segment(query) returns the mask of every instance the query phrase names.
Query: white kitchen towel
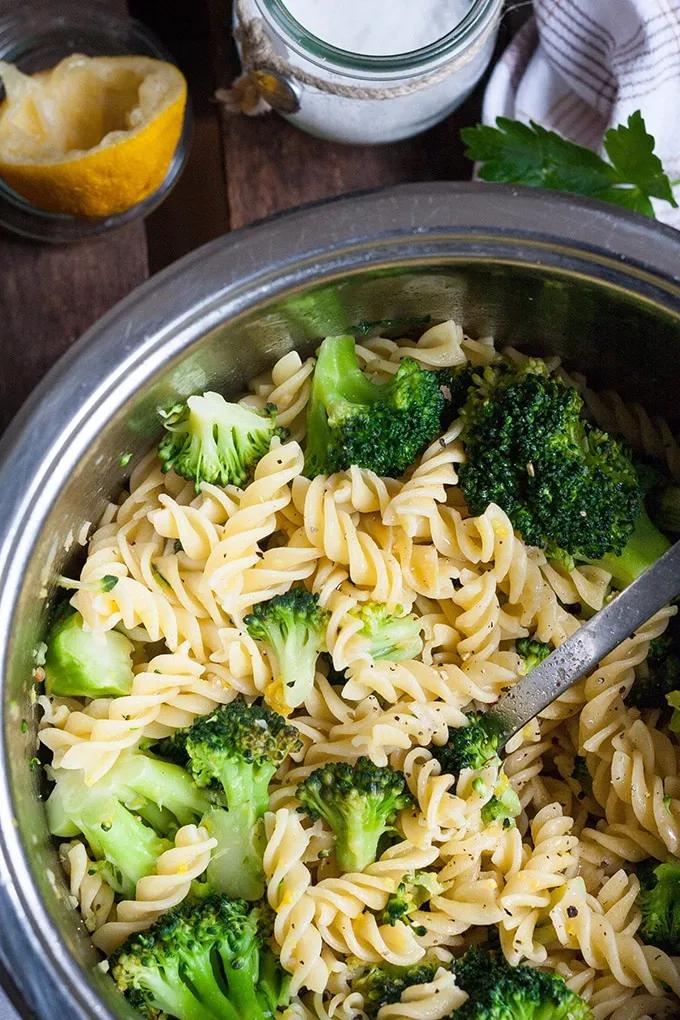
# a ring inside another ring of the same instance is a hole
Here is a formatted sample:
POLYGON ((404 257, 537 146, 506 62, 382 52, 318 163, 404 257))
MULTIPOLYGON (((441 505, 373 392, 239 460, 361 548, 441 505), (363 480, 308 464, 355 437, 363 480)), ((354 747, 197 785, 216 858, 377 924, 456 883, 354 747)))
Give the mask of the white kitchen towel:
MULTIPOLYGON (((492 125, 498 116, 536 122, 599 152, 606 128, 624 123, 633 111, 641 110, 649 132, 657 139, 655 149, 672 181, 680 177, 680 0, 534 0, 534 15, 512 41, 492 73, 484 99, 483 120, 492 125)), ((658 218, 680 229, 680 210, 654 200, 658 218)), ((680 187, 675 187, 675 197, 680 203, 680 187)))

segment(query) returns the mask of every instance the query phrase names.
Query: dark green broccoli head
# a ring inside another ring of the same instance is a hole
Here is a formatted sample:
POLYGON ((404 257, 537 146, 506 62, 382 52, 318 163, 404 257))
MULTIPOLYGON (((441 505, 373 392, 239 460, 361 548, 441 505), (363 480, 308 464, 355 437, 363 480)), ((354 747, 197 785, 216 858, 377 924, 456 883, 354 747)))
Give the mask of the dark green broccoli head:
MULTIPOLYGON (((394 925, 398 922, 411 923, 411 917, 434 896, 442 892, 442 887, 434 873, 422 871, 415 871, 404 876, 394 893, 389 896, 384 910, 381 916, 381 922, 385 924, 394 925)), ((426 935, 426 929, 414 926, 417 935, 426 935)))
POLYGON ((385 605, 376 603, 364 603, 349 613, 361 619, 363 625, 360 633, 370 639, 369 652, 373 659, 382 660, 399 661, 416 657, 422 652, 423 642, 420 633, 422 622, 414 615, 405 615, 401 606, 391 612, 385 605))
POLYGON ((680 954, 680 861, 674 860, 654 867, 640 868, 637 873, 641 883, 641 889, 637 899, 642 918, 639 934, 643 941, 674 955, 680 954))
POLYGON ((262 869, 263 839, 262 818, 269 805, 269 783, 276 770, 288 755, 300 747, 299 732, 281 716, 264 706, 250 705, 240 698, 205 717, 199 718, 185 731, 176 735, 172 743, 186 753, 190 770, 200 786, 218 790, 228 810, 218 803, 203 815, 201 823, 217 842, 208 867, 207 880, 216 891, 253 900, 262 896, 264 879, 262 869))
POLYGON ((202 481, 223 486, 230 484, 242 486, 257 462, 268 452, 273 436, 286 434, 275 426, 275 408, 267 408, 264 414, 228 401, 217 393, 207 392, 201 395, 189 397, 186 404, 178 404, 168 411, 161 413, 164 426, 168 433, 159 444, 158 452, 164 471, 172 470, 184 477, 194 481, 198 490, 202 481))
POLYGON ((369 1018, 375 1018, 382 1006, 400 1001, 402 993, 408 988, 414 985, 424 984, 432 981, 441 964, 436 961, 422 961, 411 966, 401 967, 388 964, 371 966, 366 972, 352 982, 352 990, 361 993, 365 1011, 369 1018))
POLYGON ((360 757, 354 766, 344 763, 330 763, 315 771, 297 787, 297 795, 304 809, 314 818, 323 818, 333 831, 335 838, 335 853, 338 864, 343 873, 362 871, 376 860, 379 842, 382 836, 391 829, 399 811, 414 803, 403 775, 389 767, 376 766, 366 757, 360 757))
POLYGON ((592 1020, 592 1012, 584 1000, 568 988, 563 978, 554 973, 540 971, 528 966, 511 967, 500 954, 473 947, 454 963, 457 983, 470 997, 455 1013, 456 1020, 592 1020))
POLYGON ((680 533, 680 485, 664 479, 651 490, 648 497, 648 506, 650 515, 656 526, 665 532, 675 535, 680 533))
POLYGON ((445 430, 458 416, 467 399, 469 389, 474 383, 475 376, 483 370, 466 362, 466 364, 450 368, 443 368, 436 371, 436 375, 445 401, 442 417, 442 429, 445 430))
POLYGON ((433 755, 439 762, 446 773, 456 776, 463 769, 480 769, 497 755, 504 736, 502 722, 492 713, 482 713, 476 712, 467 715, 467 725, 457 728, 449 728, 447 743, 441 746, 433 745, 429 748, 433 755))
POLYGON ((667 696, 673 692, 680 690, 680 617, 677 615, 671 618, 665 632, 650 643, 648 655, 638 669, 635 681, 628 695, 627 701, 639 709, 662 709, 667 707, 667 696))
POLYGON ((424 369, 412 359, 403 359, 394 377, 383 384, 374 383, 361 369, 356 354, 354 339, 348 335, 324 339, 318 354, 308 411, 305 459, 305 474, 309 477, 344 470, 353 465, 369 469, 383 476, 399 477, 441 430, 441 418, 445 402, 436 373, 424 369))
POLYGON ((548 374, 542 362, 534 361, 516 370, 507 366, 489 367, 484 371, 481 384, 472 390, 464 407, 466 462, 460 469, 461 484, 470 510, 481 514, 492 501, 502 507, 528 543, 542 547, 554 545, 581 559, 596 559, 611 551, 621 552, 631 534, 642 505, 640 486, 631 458, 616 441, 587 425, 581 417, 583 402, 579 392, 548 374))
POLYGON ((319 607, 317 596, 302 588, 295 588, 258 605, 243 620, 250 636, 264 643, 275 660, 275 677, 265 693, 266 700, 278 712, 287 715, 308 697, 313 688, 318 655, 324 649, 326 626, 330 614, 319 607))
POLYGON ((269 1020, 288 1000, 288 981, 266 946, 271 934, 271 918, 265 907, 213 894, 201 901, 189 901, 166 913, 147 931, 132 935, 110 958, 111 975, 118 988, 143 1016, 155 1020, 161 1014, 185 1020, 269 1020))
POLYGON ((221 707, 208 716, 198 717, 190 727, 177 737, 182 741, 189 760, 189 767, 199 785, 204 786, 220 783, 224 789, 228 804, 231 808, 244 794, 249 800, 255 790, 244 791, 242 778, 233 788, 232 779, 234 769, 252 773, 254 787, 260 787, 259 778, 267 776, 266 783, 289 754, 301 746, 298 730, 277 713, 262 705, 248 703, 241 697, 221 707))
POLYGON ((516 645, 516 650, 523 661, 522 675, 525 675, 533 669, 549 656, 553 650, 549 644, 526 637, 517 640, 516 645))
POLYGON ((581 418, 583 401, 576 389, 549 375, 543 362, 533 360, 518 369, 506 364, 487 367, 469 392, 463 411, 466 461, 460 468, 461 487, 472 514, 482 514, 490 503, 499 504, 528 543, 546 549, 552 556, 602 562, 618 583, 627 584, 666 550, 668 543, 644 514, 642 487, 629 453, 618 441, 591 426, 581 418))

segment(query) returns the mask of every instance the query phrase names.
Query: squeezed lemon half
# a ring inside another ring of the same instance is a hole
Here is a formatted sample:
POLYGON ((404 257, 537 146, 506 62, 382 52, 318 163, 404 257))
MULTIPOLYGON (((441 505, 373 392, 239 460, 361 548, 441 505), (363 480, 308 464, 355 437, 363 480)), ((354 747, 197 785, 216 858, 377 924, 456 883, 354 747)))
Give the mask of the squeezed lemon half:
POLYGON ((50 70, 27 76, 12 65, 0 60, 0 73, 7 97, 0 105, 0 176, 9 186, 41 210, 87 217, 104 217, 127 210, 155 191, 165 178, 182 130, 187 91, 185 78, 175 66, 156 59, 134 56, 88 57, 74 53, 50 70))

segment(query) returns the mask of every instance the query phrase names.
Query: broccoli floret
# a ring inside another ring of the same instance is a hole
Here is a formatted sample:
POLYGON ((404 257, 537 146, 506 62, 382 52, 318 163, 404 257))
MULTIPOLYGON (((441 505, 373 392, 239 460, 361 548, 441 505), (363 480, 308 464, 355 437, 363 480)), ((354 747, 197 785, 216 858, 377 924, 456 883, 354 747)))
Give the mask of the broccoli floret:
POLYGON ((555 973, 539 971, 529 966, 511 967, 500 954, 473 947, 454 963, 454 967, 457 983, 469 996, 466 1002, 455 1011, 456 1020, 592 1020, 592 1012, 584 1000, 569 989, 562 977, 555 973))
POLYGON ((609 571, 618 586, 629 584, 668 548, 668 540, 653 526, 644 508, 642 487, 630 456, 619 442, 588 424, 581 417, 583 401, 576 389, 549 375, 543 362, 533 360, 518 368, 505 364, 489 366, 476 378, 462 412, 466 461, 460 468, 461 487, 472 514, 482 514, 493 501, 505 511, 526 542, 546 549, 550 556, 596 562, 609 571))
MULTIPOLYGON (((381 918, 381 923, 385 924, 394 925, 398 922, 410 923, 411 916, 433 897, 442 891, 442 887, 433 872, 416 871, 404 876, 394 893, 389 896, 381 918)), ((426 929, 414 926, 415 934, 426 935, 426 929)))
POLYGON ((114 630, 98 633, 84 628, 82 617, 75 610, 60 614, 50 630, 46 641, 47 647, 44 667, 46 691, 49 695, 68 697, 115 697, 129 694, 133 681, 132 656, 133 644, 126 636, 114 630))
POLYGON ((330 763, 316 770, 297 787, 297 796, 303 807, 312 818, 323 818, 333 831, 335 838, 335 854, 338 865, 343 873, 360 872, 376 860, 381 837, 391 829, 399 811, 413 803, 403 775, 389 767, 375 766, 368 757, 360 757, 354 766, 344 763, 330 763))
POLYGON ((254 466, 268 452, 273 436, 285 434, 275 426, 275 408, 269 408, 263 413, 227 401, 217 393, 207 392, 202 395, 189 397, 186 404, 177 404, 169 411, 162 414, 164 426, 168 432, 159 445, 158 452, 164 471, 173 470, 180 475, 195 482, 197 491, 203 481, 223 486, 230 484, 243 485, 254 466))
POLYGON ((430 749, 433 755, 440 763, 444 772, 455 776, 463 769, 480 769, 498 754, 504 734, 500 720, 494 714, 474 712, 467 715, 467 725, 456 728, 449 727, 447 742, 442 746, 432 745, 430 749))
POLYGON ((680 954, 680 861, 675 860, 650 868, 641 868, 636 871, 641 883, 641 887, 638 897, 638 904, 642 917, 642 921, 639 933, 643 941, 674 955, 680 954))
POLYGON ((656 526, 664 532, 675 534, 680 533, 680 485, 665 480, 651 490, 648 499, 648 507, 650 515, 656 526))
POLYGON ((513 824, 513 820, 521 813, 521 806, 518 795, 512 787, 507 776, 501 770, 491 799, 482 807, 481 814, 482 821, 487 825, 496 820, 502 820, 504 827, 508 828, 513 824))
POLYGON ((275 771, 289 754, 300 747, 299 732, 282 717, 264 706, 249 705, 241 698, 204 717, 200 717, 186 730, 175 734, 174 743, 182 747, 188 757, 188 767, 199 787, 216 787, 223 792, 227 807, 213 806, 200 821, 218 842, 207 870, 207 882, 216 891, 249 899, 258 899, 263 893, 262 855, 263 851, 262 817, 269 805, 268 788, 275 771))
POLYGON ((422 652, 423 642, 420 634, 421 622, 415 615, 406 615, 401 607, 397 607, 393 613, 384 604, 364 603, 349 613, 361 620, 363 624, 360 633, 370 639, 369 653, 373 659, 399 661, 416 657, 422 652))
POLYGON ((467 399, 468 392, 474 381, 475 374, 479 373, 480 369, 468 364, 450 368, 444 368, 436 370, 436 374, 444 400, 444 405, 441 422, 443 432, 458 416, 467 399))
POLYGON ((344 470, 353 465, 369 469, 382 476, 399 477, 441 430, 441 418, 445 402, 436 374, 422 368, 411 358, 402 359, 394 378, 382 384, 374 383, 362 372, 357 358, 354 339, 350 336, 328 337, 320 346, 312 384, 312 392, 308 410, 305 461, 305 474, 309 477, 344 470))
POLYGON ((382 1006, 399 1002, 404 991, 414 985, 424 984, 432 981, 442 963, 425 960, 410 966, 403 967, 387 964, 371 966, 366 972, 352 982, 353 991, 359 992, 363 998, 364 1010, 369 1018, 375 1018, 382 1006))
POLYGON ((553 650, 549 644, 526 637, 516 640, 516 651, 523 661, 521 671, 522 675, 526 675, 550 655, 553 650))
POLYGON ((303 588, 295 588, 258 605, 243 620, 250 636, 265 643, 274 660, 274 678, 265 692, 265 699, 275 710, 286 716, 304 701, 313 689, 318 654, 324 649, 325 634, 329 613, 318 606, 318 597, 303 588))
POLYGON ((148 1020, 158 1020, 160 1015, 183 1020, 269 1020, 288 1000, 289 982, 267 945, 272 933, 271 915, 265 907, 227 898, 223 895, 212 895, 200 901, 190 901, 164 914, 146 931, 130 936, 110 958, 111 977, 130 1004, 148 1020))
POLYGON ((608 553, 593 562, 609 572, 615 585, 620 588, 629 585, 660 557, 670 546, 668 539, 658 531, 650 519, 646 510, 643 508, 635 521, 633 531, 624 548, 618 554, 614 551, 608 553))
POLYGON ((680 689, 680 617, 677 615, 671 618, 665 632, 650 642, 648 655, 639 668, 633 685, 627 699, 629 703, 640 709, 666 709, 668 695, 680 689))
POLYGON ((196 785, 189 774, 179 766, 143 752, 132 752, 121 756, 103 778, 88 786, 80 770, 53 769, 50 773, 56 784, 46 803, 49 828, 53 835, 71 837, 80 833, 85 837, 95 857, 106 862, 107 879, 114 889, 128 897, 134 896, 137 881, 145 875, 152 873, 158 856, 172 845, 170 841, 180 826, 199 822, 210 806, 210 800, 196 785))
POLYGON ((670 693, 667 697, 667 703, 673 710, 670 723, 670 729, 675 733, 680 733, 680 690, 677 690, 670 693))

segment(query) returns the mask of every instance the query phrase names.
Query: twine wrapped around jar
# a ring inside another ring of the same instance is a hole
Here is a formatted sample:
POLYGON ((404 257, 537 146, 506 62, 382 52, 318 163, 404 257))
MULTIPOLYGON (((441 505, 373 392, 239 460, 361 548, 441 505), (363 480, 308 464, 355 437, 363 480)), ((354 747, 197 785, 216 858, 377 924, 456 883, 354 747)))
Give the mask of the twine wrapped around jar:
POLYGON ((405 96, 440 83, 472 62, 495 31, 502 16, 501 8, 489 20, 473 44, 465 49, 457 58, 432 71, 407 82, 374 88, 333 82, 306 71, 275 53, 264 22, 260 17, 248 18, 245 0, 235 0, 236 27, 234 34, 239 45, 243 71, 228 89, 218 89, 214 97, 230 112, 258 115, 274 109, 284 113, 292 113, 299 109, 298 93, 294 85, 302 85, 330 95, 359 100, 387 100, 405 96))

